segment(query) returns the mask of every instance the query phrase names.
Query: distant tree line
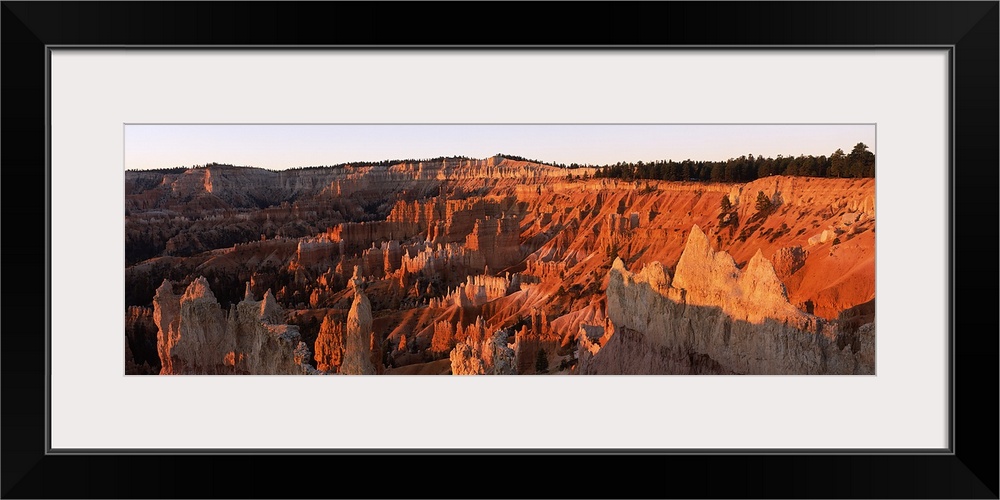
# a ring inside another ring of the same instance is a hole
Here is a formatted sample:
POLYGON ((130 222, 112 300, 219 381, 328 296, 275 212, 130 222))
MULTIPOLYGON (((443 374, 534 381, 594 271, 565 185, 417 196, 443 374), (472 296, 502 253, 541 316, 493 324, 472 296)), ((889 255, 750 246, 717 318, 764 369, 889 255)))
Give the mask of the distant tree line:
MULTIPOLYGON (((349 162, 327 165, 296 167, 288 168, 289 171, 302 170, 333 169, 355 168, 359 167, 378 166, 390 166, 405 163, 430 162, 440 162, 446 160, 471 160, 472 158, 465 156, 442 156, 434 158, 428 158, 418 159, 414 158, 402 159, 396 159, 377 161, 361 161, 349 162)), ((263 170, 272 170, 267 168, 246 166, 239 166, 231 164, 214 162, 210 162, 203 165, 193 165, 189 167, 184 166, 178 167, 142 170, 138 169, 129 169, 126 171, 131 171, 154 172, 168 174, 182 173, 189 169, 220 168, 259 168, 263 170)))
MULTIPOLYGON (((597 168, 593 178, 617 178, 627 180, 643 179, 677 181, 728 182, 747 182, 772 175, 849 178, 873 178, 875 174, 875 156, 864 143, 859 142, 848 155, 840 148, 829 156, 786 156, 779 155, 775 158, 748 155, 721 161, 663 160, 651 162, 621 162, 599 166, 573 163, 568 164, 547 162, 499 152, 496 156, 512 160, 548 165, 570 170, 586 167, 597 168)), ((377 161, 361 161, 319 166, 297 167, 287 170, 338 169, 371 166, 389 166, 403 163, 436 162, 447 160, 472 160, 466 156, 441 156, 427 159, 397 159, 377 161)), ((178 173, 185 171, 186 167, 156 169, 149 172, 178 173)), ((230 167, 234 165, 214 163, 195 165, 190 168, 230 167)))
POLYGON ((221 168, 225 167, 232 168, 254 168, 249 166, 238 166, 230 164, 226 164, 213 162, 210 162, 203 165, 199 165, 195 164, 190 167, 185 166, 154 169, 128 169, 125 171, 134 172, 150 172, 168 174, 173 174, 182 173, 189 169, 193 170, 209 168, 221 168))
POLYGON ((184 167, 169 167, 171 168, 148 169, 149 170, 135 169, 126 169, 127 172, 148 172, 166 174, 176 174, 183 173, 188 168, 184 167))
POLYGON ((573 163, 568 164, 562 163, 556 163, 527 158, 521 156, 499 153, 496 156, 515 161, 521 161, 552 166, 570 170, 585 167, 594 167, 592 165, 573 163))
POLYGON ((520 156, 507 154, 503 153, 499 153, 494 156, 500 157, 514 161, 521 161, 539 164, 545 164, 549 165, 558 166, 558 165, 541 161, 536 159, 531 159, 520 156))
POLYGON ((330 165, 317 166, 297 167, 286 169, 289 170, 303 170, 326 169, 335 169, 352 168, 372 166, 380 166, 385 167, 405 163, 432 162, 440 162, 446 160, 472 160, 469 156, 441 156, 433 158, 418 158, 396 159, 377 161, 363 161, 349 162, 330 165))
POLYGON ((775 158, 749 155, 718 162, 685 160, 680 162, 668 160, 645 163, 641 161, 600 166, 595 173, 594 178, 618 178, 626 180, 643 179, 653 179, 673 181, 747 182, 772 175, 847 178, 873 178, 875 174, 875 157, 864 143, 858 143, 848 155, 840 148, 830 156, 779 156, 775 158))

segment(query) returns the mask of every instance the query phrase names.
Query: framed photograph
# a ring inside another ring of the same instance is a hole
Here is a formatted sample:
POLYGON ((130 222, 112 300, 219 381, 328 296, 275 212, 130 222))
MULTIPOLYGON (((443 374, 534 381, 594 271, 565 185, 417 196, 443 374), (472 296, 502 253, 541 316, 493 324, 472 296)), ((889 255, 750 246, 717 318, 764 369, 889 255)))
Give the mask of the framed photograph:
POLYGON ((563 475, 527 496, 566 495, 574 478, 598 459, 600 473, 617 478, 653 463, 685 483, 659 477, 586 489, 599 496, 997 498, 997 433, 996 379, 996 337, 971 304, 993 299, 994 253, 978 236, 997 205, 998 3, 707 3, 579 4, 574 12, 605 27, 586 34, 514 3, 490 15, 498 26, 524 26, 524 44, 473 33, 459 45, 434 33, 444 28, 445 5, 4 2, 4 164, 8 169, 9 261, 37 271, 6 297, 8 328, 4 337, 3 497, 385 496, 379 475, 401 475, 399 496, 467 496, 493 465, 511 469, 564 465, 563 475), (255 474, 255 482, 209 482, 213 469, 249 467, 288 474, 255 474), (434 481, 446 458, 489 460, 479 469, 434 481), (318 478, 330 468, 365 480, 331 489, 318 478), (565 35, 556 46, 534 37, 524 20, 565 35), (163 483, 164 468, 192 483, 163 483))

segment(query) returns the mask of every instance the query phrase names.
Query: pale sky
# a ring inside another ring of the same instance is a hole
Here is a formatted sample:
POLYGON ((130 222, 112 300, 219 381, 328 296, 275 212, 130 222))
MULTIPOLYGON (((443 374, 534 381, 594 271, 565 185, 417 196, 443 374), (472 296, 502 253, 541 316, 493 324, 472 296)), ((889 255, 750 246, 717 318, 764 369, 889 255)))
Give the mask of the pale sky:
POLYGON ((750 154, 768 156, 829 155, 839 148, 848 153, 860 141, 876 152, 874 124, 826 125, 618 125, 595 124, 429 125, 281 125, 158 125, 130 124, 125 126, 125 169, 145 169, 200 165, 213 162, 279 170, 294 167, 326 165, 358 161, 456 156, 483 158, 502 153, 555 163, 608 164, 620 161, 693 160, 719 161, 750 154))

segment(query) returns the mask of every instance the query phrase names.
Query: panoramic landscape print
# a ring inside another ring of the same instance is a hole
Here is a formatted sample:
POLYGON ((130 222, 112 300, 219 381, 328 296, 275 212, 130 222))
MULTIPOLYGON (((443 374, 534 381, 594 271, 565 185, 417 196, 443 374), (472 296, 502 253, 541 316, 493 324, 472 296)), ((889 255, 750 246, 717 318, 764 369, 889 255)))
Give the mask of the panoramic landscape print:
POLYGON ((124 372, 129 375, 875 375, 875 125, 125 125, 124 372))

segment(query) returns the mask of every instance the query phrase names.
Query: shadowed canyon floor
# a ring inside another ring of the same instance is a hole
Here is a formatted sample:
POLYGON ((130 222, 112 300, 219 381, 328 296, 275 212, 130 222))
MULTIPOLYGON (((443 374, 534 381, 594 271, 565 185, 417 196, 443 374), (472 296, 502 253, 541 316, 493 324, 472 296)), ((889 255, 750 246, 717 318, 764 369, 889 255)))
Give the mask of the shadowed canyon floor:
POLYGON ((495 156, 484 160, 449 159, 398 164, 276 171, 225 166, 126 173, 125 370, 129 374, 875 374, 875 180, 772 176, 741 184, 594 179, 592 170, 578 169, 571 181, 565 169, 495 156))

